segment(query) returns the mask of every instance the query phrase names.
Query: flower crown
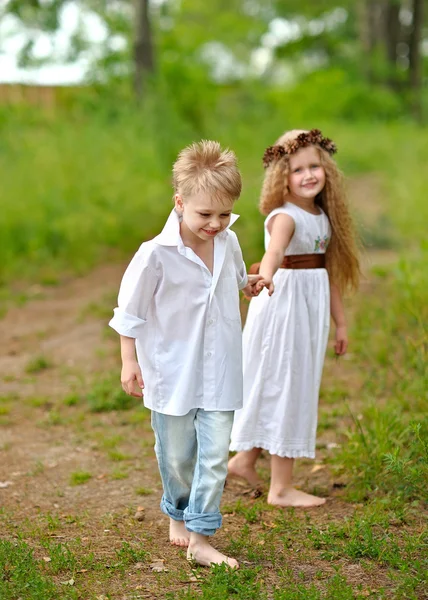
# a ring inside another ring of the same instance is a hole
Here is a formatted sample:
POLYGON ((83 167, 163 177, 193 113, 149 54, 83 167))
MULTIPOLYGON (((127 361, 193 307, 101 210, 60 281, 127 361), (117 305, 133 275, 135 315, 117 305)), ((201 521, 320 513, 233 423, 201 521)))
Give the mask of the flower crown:
POLYGON ((337 152, 337 146, 331 139, 323 137, 321 131, 317 129, 313 129, 308 132, 301 133, 296 138, 286 142, 282 145, 276 145, 268 147, 265 151, 263 157, 263 164, 266 169, 271 163, 280 159, 284 156, 296 153, 298 149, 313 145, 317 145, 328 152, 331 155, 337 152))

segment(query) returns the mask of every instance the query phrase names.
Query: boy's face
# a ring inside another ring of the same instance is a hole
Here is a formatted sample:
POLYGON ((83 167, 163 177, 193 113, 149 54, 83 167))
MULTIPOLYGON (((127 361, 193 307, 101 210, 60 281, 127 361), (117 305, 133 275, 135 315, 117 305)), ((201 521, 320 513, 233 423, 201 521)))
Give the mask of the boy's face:
POLYGON ((200 240, 205 241, 211 240, 229 225, 231 215, 234 202, 233 200, 225 200, 221 202, 214 200, 207 194, 198 194, 191 196, 187 196, 185 200, 178 194, 175 195, 175 205, 176 209, 182 216, 182 222, 181 224, 182 234, 192 237, 195 236, 194 241, 200 240))
POLYGON ((288 186, 291 195, 298 198, 309 199, 315 198, 322 190, 325 184, 325 172, 321 163, 319 150, 313 146, 299 149, 296 153, 290 156, 289 165, 288 186))

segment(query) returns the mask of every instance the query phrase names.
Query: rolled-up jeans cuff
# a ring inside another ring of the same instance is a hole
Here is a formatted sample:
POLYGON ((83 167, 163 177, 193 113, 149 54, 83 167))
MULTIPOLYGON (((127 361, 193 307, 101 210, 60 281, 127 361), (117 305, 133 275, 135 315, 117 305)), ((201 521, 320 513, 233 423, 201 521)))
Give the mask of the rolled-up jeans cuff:
POLYGON ((163 513, 173 519, 177 521, 184 521, 184 511, 176 508, 173 505, 168 499, 163 496, 160 503, 160 507, 163 513))
POLYGON ((214 535, 217 529, 221 527, 222 519, 220 512, 208 513, 191 513, 185 508, 184 514, 184 518, 186 529, 189 531, 201 534, 206 536, 210 536, 214 535))

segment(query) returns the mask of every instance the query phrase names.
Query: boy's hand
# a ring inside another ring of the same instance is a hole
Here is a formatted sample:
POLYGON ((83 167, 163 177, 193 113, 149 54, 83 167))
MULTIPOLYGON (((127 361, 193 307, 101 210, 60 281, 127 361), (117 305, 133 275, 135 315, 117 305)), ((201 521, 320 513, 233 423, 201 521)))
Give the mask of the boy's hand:
POLYGON ((335 341, 334 349, 337 356, 343 355, 347 352, 348 342, 347 331, 346 326, 340 326, 336 328, 335 341))
POLYGON ((121 375, 121 382, 123 390, 129 395, 139 398, 143 396, 144 383, 141 371, 137 361, 133 360, 134 361, 127 361, 123 363, 121 375), (137 389, 136 383, 139 387, 137 389))
POLYGON ((270 297, 274 291, 274 286, 272 282, 273 281, 269 281, 258 274, 257 275, 249 274, 248 277, 248 283, 246 287, 242 290, 246 298, 250 300, 253 297, 258 296, 263 288, 266 287, 268 290, 270 297))
POLYGON ((264 285, 257 286, 262 281, 262 277, 258 274, 248 274, 248 284, 242 290, 242 291, 247 299, 250 299, 255 296, 258 296, 260 292, 264 285))

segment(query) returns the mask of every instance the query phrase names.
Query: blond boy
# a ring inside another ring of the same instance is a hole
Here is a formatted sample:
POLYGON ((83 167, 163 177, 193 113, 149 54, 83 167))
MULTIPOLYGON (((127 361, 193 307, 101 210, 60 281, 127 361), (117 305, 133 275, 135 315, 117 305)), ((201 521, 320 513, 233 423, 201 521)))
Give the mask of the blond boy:
POLYGON ((173 167, 175 207, 159 235, 141 246, 125 272, 119 294, 118 307, 110 324, 121 336, 122 388, 130 395, 141 396, 144 388, 144 403, 152 412, 152 425, 156 438, 155 449, 163 485, 161 509, 170 519, 170 540, 173 545, 188 546, 188 558, 204 565, 226 563, 236 569, 238 562, 214 549, 207 541, 221 525, 220 503, 227 471, 228 450, 234 411, 242 407, 242 360, 239 288, 247 295, 257 295, 259 276, 247 276, 237 236, 229 228, 238 217, 232 214, 232 209, 241 192, 241 178, 234 154, 212 141, 203 141, 184 148, 173 167))

